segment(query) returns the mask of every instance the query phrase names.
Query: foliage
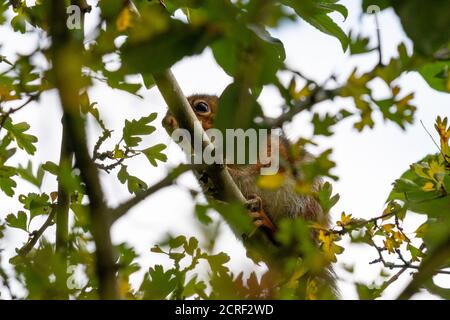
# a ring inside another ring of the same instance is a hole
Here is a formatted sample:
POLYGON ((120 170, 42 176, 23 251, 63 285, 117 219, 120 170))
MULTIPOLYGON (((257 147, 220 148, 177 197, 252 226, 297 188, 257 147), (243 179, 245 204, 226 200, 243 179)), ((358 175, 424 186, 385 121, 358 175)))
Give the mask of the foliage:
MULTIPOLYGON (((28 237, 9 261, 9 272, 5 271, 2 251, 0 251, 0 289, 4 288, 10 297, 17 297, 9 284, 13 279, 25 289, 25 298, 34 299, 57 298, 96 299, 105 297, 104 284, 99 277, 101 243, 114 254, 112 262, 118 267, 113 279, 120 297, 130 299, 325 299, 334 298, 334 292, 327 285, 330 275, 329 267, 345 249, 341 240, 345 238, 372 248, 376 257, 371 263, 380 263, 386 269, 399 270, 394 276, 380 275, 384 282, 370 284, 354 283, 361 300, 378 298, 405 270, 421 272, 423 263, 444 257, 419 286, 436 295, 449 297, 448 290, 433 283, 435 273, 448 273, 450 258, 438 250, 449 241, 450 219, 450 127, 447 118, 437 118, 435 127, 440 139, 439 154, 428 155, 410 167, 395 183, 381 215, 370 220, 359 219, 345 211, 332 228, 299 220, 281 220, 275 239, 278 245, 274 261, 265 261, 269 269, 259 277, 254 271, 246 278, 243 273, 235 274, 228 267, 229 256, 222 252, 215 252, 213 246, 201 245, 196 237, 170 236, 150 250, 155 254, 166 257, 171 266, 151 265, 140 284, 132 286, 129 276, 141 270, 135 249, 124 243, 108 248, 111 238, 102 239, 98 229, 99 217, 109 216, 100 222, 109 238, 110 225, 133 206, 161 188, 171 184, 178 175, 170 175, 158 185, 150 186, 140 177, 130 174, 131 158, 143 155, 155 168, 167 160, 166 145, 159 143, 144 146, 155 131, 156 112, 138 119, 123 119, 120 138, 116 140, 103 121, 98 106, 102 101, 90 101, 90 89, 99 82, 138 97, 140 90, 152 88, 157 83, 154 76, 186 57, 198 54, 209 47, 217 63, 233 80, 220 97, 221 108, 215 124, 218 129, 258 127, 280 128, 300 113, 309 113, 314 129, 313 136, 292 141, 288 150, 294 156, 305 156, 305 150, 315 145, 317 136, 332 137, 334 126, 347 120, 358 131, 374 128, 377 115, 405 130, 415 119, 414 92, 407 92, 397 85, 399 78, 407 72, 418 72, 433 89, 448 93, 450 89, 449 2, 444 0, 422 1, 362 1, 363 11, 375 3, 382 9, 393 8, 415 49, 410 53, 404 43, 398 46, 397 54, 386 62, 381 55, 381 43, 373 46, 371 40, 360 34, 346 33, 336 20, 348 18, 347 8, 336 0, 305 1, 283 0, 195 0, 135 1, 136 10, 127 0, 100 0, 94 4, 101 11, 92 42, 84 46, 80 28, 59 34, 56 1, 43 0, 29 6, 26 1, 0 1, 0 24, 19 34, 32 34, 52 38, 46 46, 38 46, 30 53, 7 57, 0 55, 0 189, 3 196, 17 201, 21 208, 18 212, 7 212, 0 222, 0 243, 10 229, 18 229, 28 237), (308 23, 316 29, 336 39, 336 44, 351 55, 366 55, 378 51, 380 62, 367 72, 357 68, 345 79, 338 79, 333 75, 322 85, 287 66, 284 44, 270 32, 298 20, 308 23), (38 138, 28 123, 18 120, 20 113, 39 101, 41 95, 51 90, 59 92, 66 116, 77 121, 63 122, 63 131, 68 129, 69 141, 63 138, 61 163, 35 161, 38 138), (119 183, 127 185, 132 200, 116 208, 109 208, 103 202, 101 188, 92 188, 92 178, 98 179, 100 169, 107 174, 115 173, 119 183), (280 118, 266 118, 257 100, 261 91, 268 87, 275 88, 284 99, 280 118), (94 120, 101 132, 87 156, 82 152, 89 147, 73 143, 75 130, 84 139, 84 126, 88 116, 94 120), (56 243, 48 240, 54 224, 61 228, 59 217, 63 213, 73 218, 66 235, 58 234, 56 243), (314 106, 337 98, 344 98, 352 107, 321 112, 314 106), (82 75, 78 85, 74 79, 75 94, 68 98, 71 89, 58 82, 58 73, 82 75), (414 213, 425 216, 426 222, 415 230, 405 230, 402 223, 414 213), (389 93, 382 98, 372 90, 374 81, 381 81, 389 93), (58 50, 68 54, 62 71, 51 66, 57 64, 58 50), (37 190, 23 195, 18 186, 24 180, 37 190), (113 56, 120 58, 120 66, 112 70, 104 58, 113 56), (53 179, 58 190, 42 189, 44 179, 53 179), (70 144, 68 160, 64 158, 64 140, 70 144), (68 111, 67 102, 75 104, 75 108, 68 111), (291 77, 288 83, 282 81, 284 75, 291 77), (201 275, 201 266, 206 266, 208 271, 201 275), (42 223, 37 231, 31 227, 42 223), (135 82, 137 73, 143 79, 135 82), (108 150, 107 142, 115 146, 108 150)), ((312 187, 318 176, 338 180, 332 171, 335 166, 330 148, 300 165, 293 163, 284 164, 285 173, 294 178, 296 193, 316 197, 325 213, 329 213, 340 198, 327 181, 318 191, 312 187)), ((205 205, 196 200, 196 216, 213 244, 217 229, 209 215, 213 209, 230 221, 242 224, 250 237, 255 230, 241 205, 211 202, 205 205)), ((280 174, 259 179, 260 188, 277 189, 284 184, 286 177, 280 174)), ((91 8, 80 0, 81 14, 88 20, 91 8)))

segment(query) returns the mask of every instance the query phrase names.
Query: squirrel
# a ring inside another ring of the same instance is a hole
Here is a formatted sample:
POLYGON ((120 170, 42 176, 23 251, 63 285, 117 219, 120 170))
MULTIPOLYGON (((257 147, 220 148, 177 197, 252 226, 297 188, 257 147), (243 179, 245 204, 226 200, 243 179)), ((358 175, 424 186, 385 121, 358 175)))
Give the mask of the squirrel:
MULTIPOLYGON (((285 175, 284 184, 278 189, 267 189, 259 188, 257 182, 260 176, 260 170, 264 165, 258 161, 254 164, 226 164, 227 170, 247 201, 247 207, 256 227, 263 228, 271 241, 276 245, 275 235, 278 223, 283 219, 295 219, 299 218, 309 222, 317 223, 327 229, 330 224, 329 215, 325 213, 317 200, 311 195, 299 194, 295 189, 297 181, 282 165, 277 172, 285 175)), ((219 97, 214 95, 196 94, 186 98, 205 131, 214 127, 214 123, 219 107, 219 97)), ((291 164, 295 171, 295 166, 312 160, 312 156, 303 150, 294 156, 290 150, 290 142, 286 137, 280 136, 278 146, 280 162, 291 164)), ((325 292, 329 292, 324 297, 328 299, 335 299, 338 295, 338 290, 336 286, 336 278, 331 266, 328 266, 321 275, 317 277, 321 287, 327 288, 325 292)), ((172 130, 178 128, 178 123, 169 110, 163 120, 163 126, 172 130)), ((318 192, 322 184, 322 180, 318 178, 312 183, 311 192, 318 192)), ((269 138, 266 150, 269 155, 271 151, 271 141, 269 138)), ((311 232, 312 236, 315 239, 315 233, 311 232)))
MULTIPOLYGON (((255 225, 263 228, 270 234, 275 233, 279 221, 284 218, 291 218, 289 219, 301 218, 307 221, 317 222, 325 227, 329 227, 328 215, 325 215, 320 205, 314 197, 309 195, 301 195, 295 191, 295 179, 287 175, 283 184, 280 188, 273 190, 262 189, 258 187, 257 182, 260 175, 260 170, 263 166, 259 161, 255 164, 227 164, 227 168, 231 176, 248 202, 250 213, 254 220, 255 225)), ((214 127, 214 123, 219 107, 219 97, 214 95, 198 94, 187 97, 188 101, 205 131, 214 127)), ((282 161, 286 163, 295 163, 299 161, 310 161, 311 157, 307 152, 297 157, 297 159, 292 159, 289 149, 290 144, 286 137, 281 136, 279 144, 279 155, 282 161)), ((164 126, 172 128, 178 127, 177 121, 169 111, 163 121, 164 126)), ((313 184, 312 190, 314 192, 318 191, 322 183, 320 179, 316 179, 313 184)), ((270 139, 267 144, 267 151, 270 155, 271 150, 270 139)), ((285 170, 282 166, 279 173, 283 173, 285 170)))

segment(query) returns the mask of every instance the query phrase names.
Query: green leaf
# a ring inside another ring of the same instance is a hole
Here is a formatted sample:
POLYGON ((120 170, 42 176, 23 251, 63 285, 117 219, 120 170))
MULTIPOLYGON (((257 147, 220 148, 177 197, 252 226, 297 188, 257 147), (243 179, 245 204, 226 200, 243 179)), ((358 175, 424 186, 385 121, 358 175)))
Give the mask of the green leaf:
POLYGON ((132 193, 136 194, 148 188, 147 184, 143 181, 136 177, 131 175, 127 172, 127 166, 123 165, 122 165, 120 170, 117 175, 120 182, 123 184, 127 183, 127 186, 130 193, 132 193))
POLYGON ((406 1, 391 1, 396 13, 400 18, 403 28, 408 36, 414 42, 414 49, 418 52, 426 56, 431 57, 440 49, 444 47, 448 47, 450 40, 450 21, 449 17, 450 7, 450 2, 447 0, 435 0, 431 1, 415 0, 410 0, 406 1))
POLYGON ((236 74, 238 67, 239 62, 237 52, 238 54, 239 47, 236 42, 226 38, 221 38, 212 43, 211 47, 214 57, 217 62, 223 69, 228 75, 233 76, 236 74))
POLYGON ((24 208, 30 211, 30 223, 33 218, 39 215, 48 214, 51 210, 50 206, 49 197, 47 194, 43 193, 44 194, 29 193, 27 196, 23 195, 19 195, 19 200, 24 206, 24 208))
POLYGON ((10 159, 15 153, 17 149, 16 148, 12 148, 8 149, 8 148, 12 141, 12 139, 10 135, 5 135, 1 141, 0 146, 0 166, 3 166, 8 159, 10 159))
POLYGON ((8 226, 13 228, 17 228, 22 230, 28 232, 27 223, 27 216, 25 212, 23 211, 19 211, 17 215, 11 214, 7 215, 6 219, 4 220, 6 221, 8 226))
POLYGON ((206 225, 208 225, 213 222, 213 221, 209 215, 207 213, 210 208, 209 206, 205 205, 197 204, 195 207, 195 214, 198 220, 202 223, 206 225))
POLYGON ((253 95, 257 96, 258 91, 260 91, 262 86, 271 83, 275 83, 277 79, 276 74, 282 67, 286 56, 283 44, 279 39, 275 38, 262 26, 250 24, 248 25, 238 21, 231 28, 225 36, 214 42, 211 46, 214 56, 217 62, 224 70, 229 75, 238 79, 245 73, 252 72, 252 81, 249 85, 253 95), (250 50, 251 54, 245 58, 242 53, 250 50))
POLYGON ((356 283, 356 287, 358 295, 361 300, 372 300, 378 298, 381 294, 381 290, 378 288, 370 286, 368 286, 362 283, 356 283))
POLYGON ((21 177, 23 179, 31 183, 37 187, 39 188, 41 187, 45 172, 41 165, 40 167, 39 165, 36 175, 34 175, 33 170, 32 163, 30 159, 27 164, 27 167, 22 167, 20 164, 18 168, 17 167, 17 172, 21 177))
POLYGON ((120 270, 119 268, 120 276, 128 278, 130 275, 136 272, 140 269, 139 265, 137 265, 135 261, 138 256, 134 249, 127 244, 123 243, 119 245, 118 244, 117 248, 120 255, 118 265, 120 265, 120 270))
POLYGON ((128 147, 135 147, 143 140, 137 136, 149 135, 155 131, 156 129, 154 126, 148 125, 157 118, 157 113, 153 113, 148 116, 140 118, 139 120, 134 120, 130 121, 125 119, 125 125, 123 131, 123 138, 128 147))
POLYGON ((12 197, 14 194, 14 189, 17 185, 15 181, 10 177, 12 177, 16 175, 16 169, 12 167, 6 166, 0 166, 0 188, 7 196, 12 197))
POLYGON ((202 281, 198 281, 197 283, 197 276, 195 276, 191 279, 190 279, 188 283, 184 286, 183 291, 183 297, 187 298, 192 296, 197 293, 202 292, 207 288, 205 283, 202 281))
POLYGON ((153 246, 150 250, 151 252, 156 253, 164 253, 164 252, 160 246, 158 245, 153 246))
POLYGON ((419 261, 419 257, 420 258, 424 256, 424 253, 419 249, 415 247, 409 243, 407 245, 407 249, 410 253, 411 255, 412 261, 419 261))
POLYGON ((101 1, 99 2, 99 6, 101 10, 101 14, 102 18, 109 20, 115 19, 120 12, 123 8, 124 6, 122 1, 118 0, 113 0, 109 1, 101 1))
POLYGON ((90 221, 89 214, 89 206, 78 203, 71 203, 70 208, 74 213, 75 222, 75 226, 81 227, 85 232, 89 232, 89 225, 90 221))
POLYGON ((188 243, 187 241, 184 245, 184 250, 185 250, 187 254, 192 256, 194 253, 194 252, 198 247, 199 242, 198 241, 195 237, 190 237, 188 243))
POLYGON ((328 113, 325 114, 321 117, 318 113, 314 113, 313 117, 312 122, 314 126, 314 135, 319 135, 330 136, 334 133, 329 129, 336 124, 338 120, 335 116, 328 113))
POLYGON ((35 152, 37 148, 33 145, 38 141, 37 137, 25 133, 30 127, 29 123, 24 122, 13 124, 11 119, 9 117, 4 124, 4 129, 8 130, 15 140, 19 148, 23 149, 29 154, 33 155, 35 152))
POLYGON ((25 17, 21 14, 17 14, 11 21, 11 25, 13 29, 15 32, 19 32, 23 34, 26 32, 26 21, 25 17))
POLYGON ((241 129, 245 130, 255 126, 253 120, 257 117, 262 115, 262 111, 261 107, 257 101, 255 96, 246 91, 242 91, 238 83, 231 83, 222 93, 219 103, 219 110, 214 123, 214 127, 222 131, 225 137, 226 129, 241 129))
POLYGON ((159 72, 168 68, 184 57, 201 53, 205 48, 217 36, 214 34, 210 34, 208 28, 205 26, 194 27, 176 20, 164 21, 162 17, 158 16, 157 18, 161 28, 158 30, 152 30, 143 35, 140 30, 136 31, 132 30, 129 40, 121 49, 122 67, 125 72, 130 73, 143 73, 145 74, 159 72), (133 36, 133 32, 139 32, 138 36, 133 36))
POLYGON ((55 163, 50 161, 46 161, 42 166, 43 169, 48 172, 56 176, 58 176, 59 172, 59 166, 55 163))
POLYGON ((175 249, 180 247, 186 243, 186 237, 181 235, 175 238, 170 239, 168 243, 171 249, 175 249))
POLYGON ((141 75, 143 79, 144 84, 147 89, 151 89, 154 85, 155 87, 155 81, 152 74, 150 73, 142 73, 141 75))
POLYGON ((0 241, 4 236, 4 231, 6 227, 5 228, 5 224, 4 222, 0 220, 0 241))
POLYGON ((213 273, 226 273, 230 270, 225 265, 230 259, 228 255, 226 253, 222 252, 221 253, 214 255, 208 255, 203 257, 208 261, 208 262, 213 273))
POLYGON ((144 299, 165 299, 171 292, 175 290, 177 283, 177 279, 175 278, 171 269, 165 272, 161 265, 155 265, 154 267, 150 267, 149 270, 148 275, 146 275, 142 284, 141 285, 140 290, 144 292, 144 299))
POLYGON ((375 48, 369 48, 369 43, 370 39, 367 37, 363 37, 362 35, 358 35, 355 37, 353 37, 351 32, 350 31, 349 38, 349 44, 350 54, 352 55, 363 54, 371 52, 375 50, 375 48))
POLYGON ((80 176, 75 174, 74 172, 71 164, 65 161, 59 169, 58 178, 60 181, 62 185, 66 190, 66 192, 70 193, 74 193, 78 192, 81 193, 85 193, 84 187, 85 186, 81 184, 81 180, 80 176))
POLYGON ((168 147, 164 144, 158 144, 143 150, 142 153, 144 153, 147 158, 152 166, 157 166, 157 160, 164 162, 168 161, 167 160, 167 156, 161 152, 167 148, 168 147))
POLYGON ((322 208, 325 213, 328 213, 333 206, 338 202, 340 198, 339 194, 332 195, 333 190, 332 186, 329 182, 325 182, 321 187, 318 194, 319 198, 319 201, 322 208))
POLYGON ((121 90, 137 96, 141 97, 138 93, 137 95, 138 90, 143 86, 139 83, 129 83, 125 77, 123 70, 119 70, 114 72, 111 72, 105 69, 106 70, 102 70, 103 73, 106 78, 106 81, 108 85, 112 88, 121 90))
POLYGON ((450 92, 450 76, 449 72, 450 66, 450 61, 444 61, 440 62, 434 62, 425 64, 419 68, 419 72, 429 85, 431 87, 436 90, 446 92, 450 92))
POLYGON ((337 10, 345 19, 347 15, 347 11, 345 7, 335 3, 335 0, 307 0, 303 1, 283 0, 282 3, 294 9, 297 14, 304 20, 319 30, 338 39, 339 40, 344 51, 348 48, 349 39, 345 33, 328 15, 330 13, 337 10))

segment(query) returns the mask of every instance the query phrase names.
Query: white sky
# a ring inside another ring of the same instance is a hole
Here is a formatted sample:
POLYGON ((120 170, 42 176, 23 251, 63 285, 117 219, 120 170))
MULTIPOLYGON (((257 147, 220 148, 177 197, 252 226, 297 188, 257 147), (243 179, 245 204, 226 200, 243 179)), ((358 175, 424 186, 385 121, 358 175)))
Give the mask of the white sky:
MULTIPOLYGON (((418 106, 415 124, 402 131, 395 124, 385 124, 378 113, 375 129, 358 133, 352 127, 352 119, 338 125, 333 137, 317 139, 321 149, 333 147, 334 151, 332 159, 338 163, 334 172, 341 179, 334 183, 334 189, 342 198, 333 210, 333 217, 337 219, 343 210, 363 219, 380 215, 393 181, 397 178, 413 163, 427 154, 436 152, 436 147, 420 124, 421 119, 431 133, 436 115, 449 116, 449 95, 432 90, 417 73, 408 73, 395 82, 402 88, 402 96, 412 91, 417 92, 413 103, 418 106)), ((167 261, 148 250, 168 232, 172 234, 199 235, 198 225, 193 216, 193 203, 185 187, 196 187, 196 182, 190 173, 179 178, 179 186, 167 188, 143 202, 115 224, 111 230, 114 243, 127 242, 133 245, 141 255, 139 261, 144 271, 150 266, 158 263, 168 266, 167 261)), ((370 70, 377 62, 377 53, 349 58, 348 53, 343 53, 338 40, 321 33, 304 23, 286 25, 272 35, 282 39, 285 46, 289 66, 320 82, 334 73, 343 81, 357 65, 359 71, 370 70)), ((115 136, 119 135, 125 118, 129 119, 138 118, 151 112, 159 112, 158 123, 166 112, 166 106, 157 89, 142 90, 143 100, 119 91, 109 89, 103 85, 98 85, 90 90, 91 101, 97 101, 106 124, 110 128, 116 129, 115 136)), ((44 94, 39 104, 32 104, 12 118, 16 121, 28 121, 32 127, 31 132, 38 136, 37 152, 32 162, 58 161, 60 138, 60 106, 54 92, 44 94)), ((174 66, 173 71, 185 93, 208 93, 219 94, 232 81, 216 64, 210 51, 206 50, 202 55, 185 59, 174 66)), ((376 279, 381 269, 381 265, 368 265, 376 256, 376 250, 360 245, 349 245, 343 242, 346 251, 338 257, 337 275, 345 281, 338 282, 344 299, 357 299, 353 281, 369 283, 376 279), (356 272, 352 276, 342 269, 341 264, 353 264, 356 272)), ((128 169, 150 185, 165 176, 167 168, 177 165, 184 156, 160 127, 157 133, 144 140, 149 145, 162 142, 169 144, 168 154, 169 162, 157 168, 151 167, 146 159, 133 159, 128 169)), ((404 34, 396 16, 390 9, 380 15, 384 62, 396 54, 397 44, 405 41, 410 51, 411 44, 404 34)), ((245 257, 244 249, 228 228, 224 226, 217 242, 217 250, 226 252, 231 256, 230 267, 237 272, 244 270, 248 272, 254 269, 253 263, 245 257)), ((0 54, 14 60, 14 53, 28 53, 36 46, 36 37, 13 34, 6 28, 0 27, 0 54)), ((360 18, 360 1, 347 0, 342 2, 349 10, 349 17, 342 25, 345 30, 352 29, 374 37, 375 29, 373 17, 360 18)), ((102 174, 102 183, 110 204, 115 205, 129 197, 126 187, 120 184, 114 175, 102 174)), ((310 122, 311 115, 305 114, 297 117, 287 130, 290 137, 310 136, 312 129, 310 122)), ((262 93, 260 101, 268 115, 278 115, 281 101, 275 90, 269 88, 262 93)), ((1 244, 7 256, 14 254, 14 248, 26 240, 26 234, 22 231, 11 230, 1 244)), ((13 201, 0 192, 0 217, 4 218, 7 214, 21 209, 16 197, 13 201)), ((395 298, 411 277, 405 273, 397 282, 387 289, 383 298, 395 298)), ((337 110, 343 107, 352 108, 350 100, 338 99, 334 102, 320 105, 315 110, 337 110)), ((412 231, 423 221, 424 217, 414 216, 406 222, 406 230, 412 231)), ((372 86, 376 96, 383 97, 387 90, 381 82, 375 82, 372 86)), ((42 190, 47 192, 56 190, 55 181, 47 175, 42 190)), ((39 191, 26 182, 20 182, 17 189, 23 193, 39 191)), ((19 163, 25 164, 28 158, 22 151, 13 158, 19 163)), ((89 128, 93 143, 99 131, 92 121, 89 128)), ((440 276, 437 283, 450 288, 450 277, 440 276)), ((43 221, 37 218, 32 223, 32 230, 37 229, 43 221)), ((427 293, 419 293, 414 298, 431 298, 427 293)), ((87 31, 95 22, 87 16, 87 31)), ((142 278, 142 272, 133 277, 134 284, 142 278)), ((51 230, 47 237, 53 238, 51 230)))

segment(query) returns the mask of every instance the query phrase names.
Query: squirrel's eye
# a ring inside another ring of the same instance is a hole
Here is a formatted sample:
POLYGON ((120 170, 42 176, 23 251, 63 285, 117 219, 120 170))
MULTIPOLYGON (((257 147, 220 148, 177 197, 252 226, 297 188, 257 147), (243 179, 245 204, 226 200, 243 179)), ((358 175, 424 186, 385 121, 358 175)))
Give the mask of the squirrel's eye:
POLYGON ((194 105, 194 110, 199 113, 208 113, 210 110, 209 106, 206 102, 200 101, 194 105))

